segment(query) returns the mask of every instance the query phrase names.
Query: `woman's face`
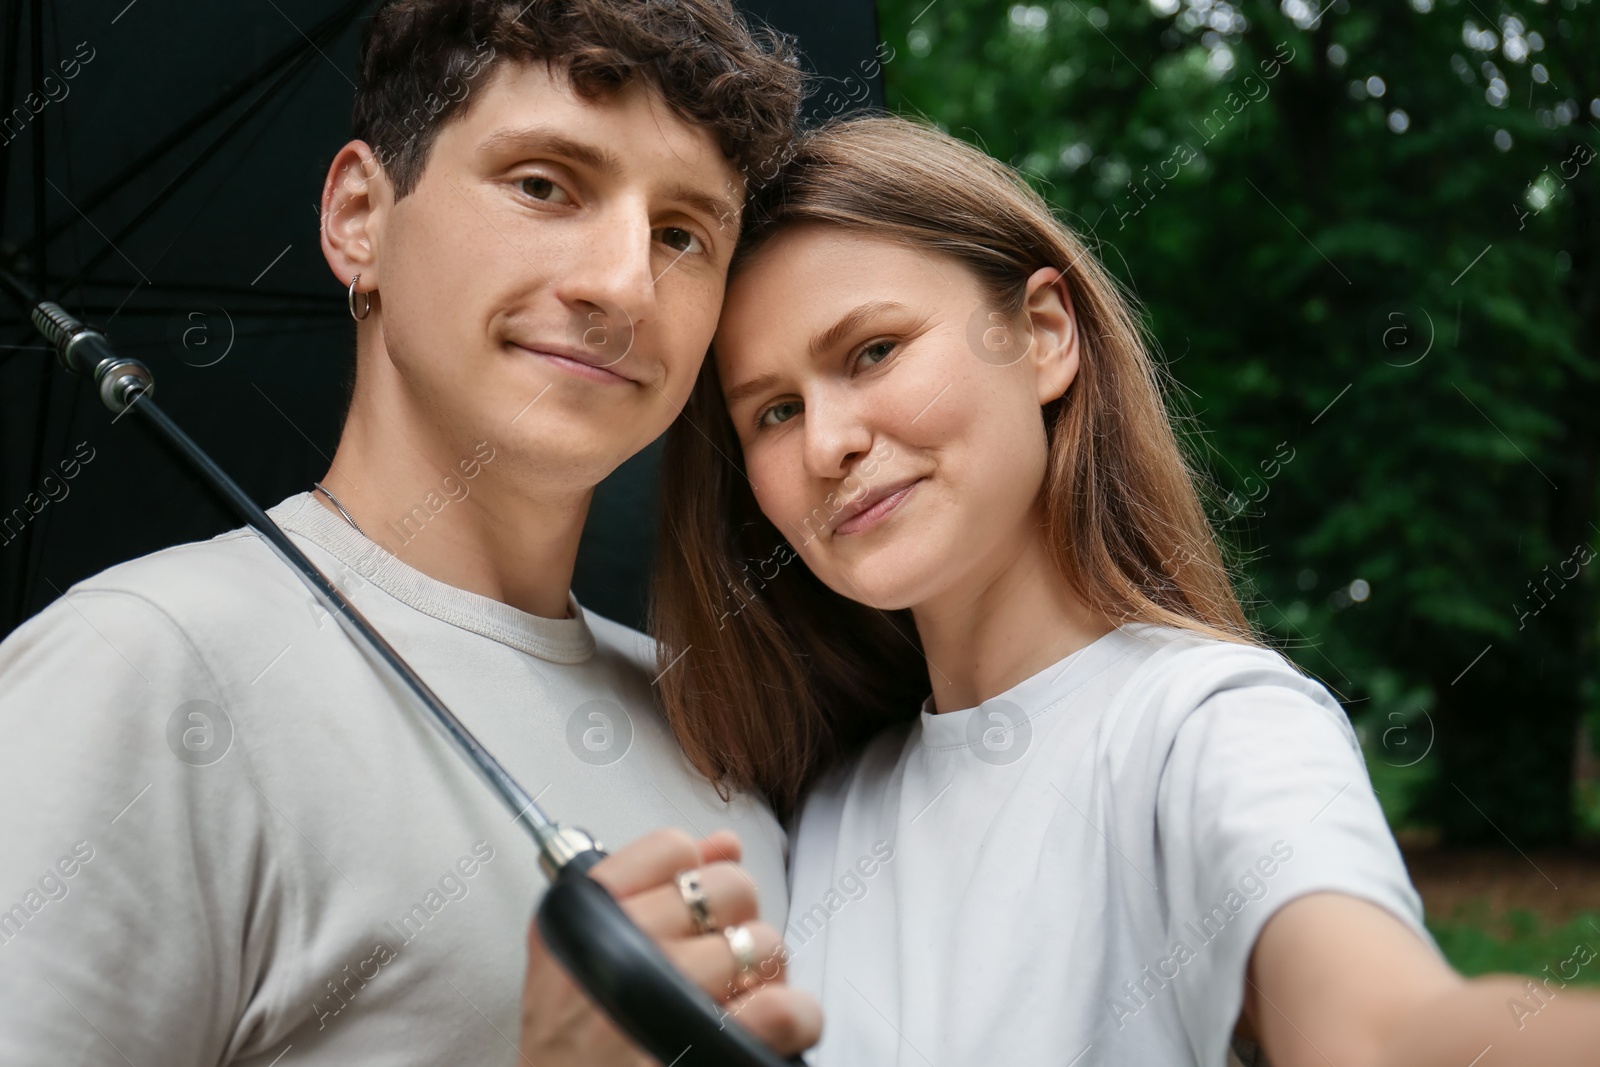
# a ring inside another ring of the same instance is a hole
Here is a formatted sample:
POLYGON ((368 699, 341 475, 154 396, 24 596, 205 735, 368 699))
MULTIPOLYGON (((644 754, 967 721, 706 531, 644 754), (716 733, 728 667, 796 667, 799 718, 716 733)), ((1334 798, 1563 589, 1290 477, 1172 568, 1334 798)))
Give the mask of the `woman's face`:
POLYGON ((805 224, 780 233, 733 278, 713 345, 716 363, 757 503, 815 574, 836 593, 884 610, 916 607, 948 592, 981 587, 1039 533, 1036 503, 1045 472, 1047 443, 1040 406, 1064 393, 1077 370, 1077 336, 1069 299, 1057 272, 1045 267, 1027 279, 1026 306, 1013 321, 993 312, 974 274, 955 258, 841 228, 805 224))

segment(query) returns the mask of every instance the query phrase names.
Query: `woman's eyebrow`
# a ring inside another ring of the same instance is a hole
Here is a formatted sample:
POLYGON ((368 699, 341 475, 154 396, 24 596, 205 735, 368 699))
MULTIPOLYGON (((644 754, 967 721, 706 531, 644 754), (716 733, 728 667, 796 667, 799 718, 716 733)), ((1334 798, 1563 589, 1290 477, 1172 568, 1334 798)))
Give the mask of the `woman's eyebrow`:
POLYGON ((859 305, 844 315, 831 326, 814 336, 809 347, 812 358, 818 358, 835 347, 847 336, 858 329, 864 321, 883 313, 906 310, 905 305, 892 301, 873 301, 859 305))
MULTIPOLYGON (((871 301, 857 306, 842 316, 830 326, 815 335, 808 346, 812 359, 819 359, 867 321, 881 314, 908 310, 907 306, 895 301, 871 301)), ((773 372, 758 376, 727 391, 725 395, 725 405, 730 409, 749 397, 771 388, 779 383, 781 377, 773 372)))
POLYGON ((725 397, 725 405, 731 409, 749 397, 770 389, 780 381, 779 375, 772 373, 767 373, 756 377, 728 391, 725 397))

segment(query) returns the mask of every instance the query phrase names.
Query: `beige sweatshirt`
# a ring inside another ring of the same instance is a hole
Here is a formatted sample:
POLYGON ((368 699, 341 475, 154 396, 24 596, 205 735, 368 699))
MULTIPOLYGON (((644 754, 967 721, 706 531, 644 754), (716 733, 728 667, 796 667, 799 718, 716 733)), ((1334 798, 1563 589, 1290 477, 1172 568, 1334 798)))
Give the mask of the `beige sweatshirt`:
MULTIPOLYGON (((531 840, 430 722, 404 702, 290 571, 251 531, 239 530, 122 564, 79 584, 0 644, 0 1064, 265 1065, 515 1064, 527 924, 544 886, 531 840)), ((723 826, 739 834, 765 922, 781 927, 787 908, 783 832, 765 806, 745 796, 725 805, 682 756, 653 705, 654 655, 646 637, 571 605, 573 619, 543 619, 424 576, 367 539, 304 493, 270 512, 555 819, 586 828, 613 848, 663 825, 701 836, 723 826)))

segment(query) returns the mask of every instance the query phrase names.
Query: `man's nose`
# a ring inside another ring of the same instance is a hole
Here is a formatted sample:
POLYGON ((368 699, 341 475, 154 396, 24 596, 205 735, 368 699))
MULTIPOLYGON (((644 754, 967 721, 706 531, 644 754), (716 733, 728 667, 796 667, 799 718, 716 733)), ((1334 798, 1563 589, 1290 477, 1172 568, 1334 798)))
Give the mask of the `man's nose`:
POLYGON ((642 205, 620 205, 596 217, 583 236, 563 277, 556 278, 556 290, 563 303, 574 309, 586 327, 582 343, 611 359, 619 359, 631 348, 636 330, 656 314, 656 280, 652 273, 653 249, 650 220, 642 205))

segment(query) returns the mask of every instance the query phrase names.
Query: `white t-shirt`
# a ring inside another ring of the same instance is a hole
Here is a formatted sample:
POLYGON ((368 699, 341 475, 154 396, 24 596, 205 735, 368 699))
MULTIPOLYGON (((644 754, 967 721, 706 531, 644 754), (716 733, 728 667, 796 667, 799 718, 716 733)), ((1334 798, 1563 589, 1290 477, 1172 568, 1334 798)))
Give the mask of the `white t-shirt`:
POLYGON ((1317 890, 1337 890, 1370 900, 1394 913, 1438 951, 1422 924, 1421 905, 1372 790, 1355 736, 1338 702, 1275 651, 1232 644, 1171 628, 1129 623, 977 708, 921 716, 874 739, 857 759, 830 771, 807 798, 791 840, 790 911, 785 933, 791 983, 818 995, 824 1008, 823 1040, 809 1058, 814 1067, 938 1067, 979 1064, 1063 1067, 1223 1067, 1241 1005, 1248 954, 1265 921, 1289 899, 1317 890))
MULTIPOLYGON (((0 643, 0 1064, 217 1066, 515 1064, 528 922, 545 887, 532 841, 424 715, 412 708, 256 535, 240 530, 131 561, 82 582, 0 643)), ((728 806, 688 764, 653 705, 654 649, 642 635, 570 605, 570 619, 544 619, 426 577, 369 541, 305 493, 270 512, 554 818, 586 828, 613 849, 661 825, 703 835, 720 826, 738 833, 766 922, 785 914, 784 834, 765 805, 741 796, 728 806)))

